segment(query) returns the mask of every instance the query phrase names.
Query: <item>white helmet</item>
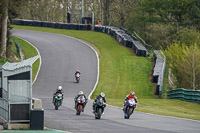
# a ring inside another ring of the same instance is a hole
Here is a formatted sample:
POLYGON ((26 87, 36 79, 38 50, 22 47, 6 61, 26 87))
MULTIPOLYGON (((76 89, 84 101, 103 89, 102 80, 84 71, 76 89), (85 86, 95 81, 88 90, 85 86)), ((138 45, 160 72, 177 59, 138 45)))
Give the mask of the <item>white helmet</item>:
POLYGON ((82 95, 83 93, 83 91, 79 91, 79 95, 82 95))
POLYGON ((101 97, 105 97, 105 94, 102 92, 100 93, 101 97))
POLYGON ((62 90, 62 86, 59 86, 57 90, 61 90, 60 91, 62 90))

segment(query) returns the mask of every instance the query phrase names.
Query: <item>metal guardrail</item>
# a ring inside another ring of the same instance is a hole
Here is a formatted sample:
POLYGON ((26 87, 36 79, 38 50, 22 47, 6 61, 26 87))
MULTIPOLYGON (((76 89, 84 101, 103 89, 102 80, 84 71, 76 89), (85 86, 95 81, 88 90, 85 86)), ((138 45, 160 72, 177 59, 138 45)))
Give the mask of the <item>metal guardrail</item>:
POLYGON ((162 51, 158 50, 154 50, 155 66, 153 70, 153 81, 151 82, 156 83, 157 83, 156 91, 155 94, 160 96, 159 97, 159 98, 163 98, 162 97, 163 83, 165 70, 166 66, 166 60, 165 56, 162 51))
POLYGON ((177 99, 185 101, 194 102, 200 103, 200 90, 190 90, 182 88, 178 88, 176 89, 168 90, 167 93, 167 98, 170 99, 177 99))
POLYGON ((22 53, 21 55, 22 51, 21 53, 21 48, 17 41, 14 39, 13 39, 17 48, 17 52, 19 53, 20 59, 21 57, 22 53))

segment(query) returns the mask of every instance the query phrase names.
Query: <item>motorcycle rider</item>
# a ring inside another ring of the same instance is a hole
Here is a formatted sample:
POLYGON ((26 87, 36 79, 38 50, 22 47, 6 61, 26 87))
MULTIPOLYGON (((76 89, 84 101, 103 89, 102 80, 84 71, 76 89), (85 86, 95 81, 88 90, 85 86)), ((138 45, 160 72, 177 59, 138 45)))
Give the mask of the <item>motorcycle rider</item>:
POLYGON ((62 101, 64 97, 63 98, 63 94, 64 94, 62 90, 62 86, 58 86, 58 88, 56 88, 56 91, 53 96, 53 104, 54 102, 55 96, 60 93, 61 95, 62 93, 62 101))
POLYGON ((80 74, 81 74, 79 70, 77 69, 75 73, 75 78, 77 82, 78 83, 80 79, 80 74))
POLYGON ((77 108, 77 104, 78 104, 77 100, 80 96, 84 96, 85 100, 85 103, 83 105, 83 110, 82 110, 84 113, 84 109, 85 107, 87 102, 87 98, 83 92, 84 91, 79 91, 78 95, 74 98, 75 104, 75 108, 74 106, 75 110, 77 108))
MULTIPOLYGON (((135 101, 136 105, 138 104, 138 100, 136 96, 135 97, 135 92, 131 91, 133 92, 129 92, 131 93, 125 97, 124 104, 123 103, 124 107, 123 110, 125 110, 127 101, 133 98, 135 101)), ((136 106, 136 107, 137 107, 138 106, 136 106)))
POLYGON ((79 70, 77 69, 75 73, 75 78, 78 73, 80 75, 81 74, 79 70))
POLYGON ((105 95, 102 91, 96 98, 93 103, 93 108, 92 112, 94 113, 95 111, 97 99, 98 99, 102 98, 105 104, 105 108, 106 106, 106 100, 105 95))

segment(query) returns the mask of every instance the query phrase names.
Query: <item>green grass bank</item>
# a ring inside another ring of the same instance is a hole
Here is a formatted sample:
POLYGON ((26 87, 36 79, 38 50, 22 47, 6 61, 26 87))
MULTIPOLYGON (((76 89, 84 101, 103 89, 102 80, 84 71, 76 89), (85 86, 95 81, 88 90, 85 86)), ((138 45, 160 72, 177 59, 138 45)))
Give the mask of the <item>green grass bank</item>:
MULTIPOLYGON (((39 54, 35 48, 27 42, 19 38, 15 37, 13 37, 18 43, 20 46, 23 52, 25 59, 27 59, 38 55, 39 54)), ((32 79, 34 80, 38 70, 40 62, 40 59, 38 59, 33 63, 32 70, 32 79)))
POLYGON ((140 57, 134 56, 133 52, 127 48, 122 46, 110 36, 103 33, 94 32, 90 31, 79 31, 56 29, 39 27, 17 26, 12 26, 16 29, 32 30, 37 31, 56 33, 74 37, 89 42, 98 52, 100 59, 100 72, 99 83, 95 91, 92 96, 94 99, 99 93, 103 91, 106 95, 108 103, 115 106, 122 107, 124 97, 131 91, 135 91, 137 96, 139 100, 139 105, 136 111, 158 114, 162 115, 173 116, 192 119, 196 120, 200 120, 200 105, 195 103, 186 102, 177 100, 163 99, 158 99, 154 98, 153 91, 154 85, 151 81, 151 77, 150 77, 152 69, 152 63, 150 59, 145 57, 140 57))

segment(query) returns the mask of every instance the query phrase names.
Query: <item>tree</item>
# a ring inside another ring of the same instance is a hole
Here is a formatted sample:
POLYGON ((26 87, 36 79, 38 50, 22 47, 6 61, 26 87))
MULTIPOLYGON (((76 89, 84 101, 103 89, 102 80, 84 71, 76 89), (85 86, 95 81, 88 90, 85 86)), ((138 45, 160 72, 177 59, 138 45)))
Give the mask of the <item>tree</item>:
POLYGON ((2 3, 2 9, 1 24, 1 30, 2 28, 1 33, 1 43, 0 56, 4 58, 6 58, 6 51, 7 37, 7 27, 8 13, 8 0, 3 0, 2 3))
POLYGON ((63 23, 66 23, 67 18, 68 6, 68 0, 64 0, 62 1, 63 7, 63 23))
POLYGON ((184 54, 184 55, 181 59, 177 61, 177 66, 179 66, 179 71, 180 71, 183 78, 181 84, 190 89, 191 89, 195 90, 200 89, 199 87, 200 83, 200 77, 199 79, 200 73, 200 65, 199 61, 200 57, 200 50, 196 43, 195 44, 190 46, 191 47, 185 47, 187 48, 183 50, 184 54))
POLYGON ((164 49, 164 53, 167 59, 167 63, 168 67, 172 70, 172 74, 174 75, 176 79, 175 83, 177 87, 182 87, 187 89, 191 89, 195 90, 200 89, 200 61, 199 63, 200 57, 200 47, 195 43, 188 46, 183 43, 176 43, 169 45, 165 51, 164 49))
POLYGON ((105 25, 109 25, 110 11, 110 4, 114 1, 112 0, 113 1, 109 0, 101 0, 103 4, 103 8, 102 6, 103 10, 103 24, 105 25))

